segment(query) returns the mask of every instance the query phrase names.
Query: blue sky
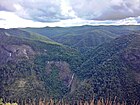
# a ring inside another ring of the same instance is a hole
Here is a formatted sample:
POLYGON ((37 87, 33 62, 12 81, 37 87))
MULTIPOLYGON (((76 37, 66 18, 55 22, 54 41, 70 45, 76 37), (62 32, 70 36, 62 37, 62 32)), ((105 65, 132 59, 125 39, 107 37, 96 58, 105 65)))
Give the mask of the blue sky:
POLYGON ((59 26, 64 26, 62 27, 69 26, 92 25, 139 25, 140 23, 140 0, 0 0, 0 27, 3 28, 27 27, 37 27, 52 26, 50 27, 59 26))

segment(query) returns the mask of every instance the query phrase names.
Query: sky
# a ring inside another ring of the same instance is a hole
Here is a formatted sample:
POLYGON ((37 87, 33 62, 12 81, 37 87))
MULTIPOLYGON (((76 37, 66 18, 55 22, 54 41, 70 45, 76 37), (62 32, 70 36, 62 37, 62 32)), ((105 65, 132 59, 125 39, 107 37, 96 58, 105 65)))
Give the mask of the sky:
POLYGON ((64 27, 74 26, 89 25, 140 25, 140 0, 0 0, 0 28, 7 28, 28 27, 43 27, 48 26, 53 27, 57 26, 64 27))

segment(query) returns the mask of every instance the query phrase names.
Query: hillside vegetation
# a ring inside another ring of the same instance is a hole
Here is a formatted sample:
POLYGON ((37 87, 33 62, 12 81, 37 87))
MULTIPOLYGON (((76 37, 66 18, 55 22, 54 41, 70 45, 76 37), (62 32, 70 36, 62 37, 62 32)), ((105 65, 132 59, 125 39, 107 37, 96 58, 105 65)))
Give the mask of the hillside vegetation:
POLYGON ((42 35, 46 36, 55 41, 61 43, 78 49, 83 52, 85 49, 87 50, 93 47, 95 47, 111 40, 119 36, 126 35, 127 35, 134 32, 132 31, 138 31, 140 30, 139 26, 92 26, 84 25, 86 26, 69 27, 53 27, 35 28, 26 28, 22 30, 38 33, 42 35))
POLYGON ((4 33, 0 33, 0 39, 2 39, 0 43, 0 78, 1 82, 0 89, 0 96, 13 99, 14 98, 23 98, 23 99, 31 97, 61 97, 68 92, 69 88, 68 86, 70 83, 72 75, 75 69, 78 65, 79 59, 79 55, 77 51, 73 49, 60 45, 56 44, 46 43, 41 41, 27 40, 29 39, 20 38, 12 36, 8 36, 4 33), (69 73, 67 74, 65 76, 65 73, 69 73))
POLYGON ((140 60, 140 35, 139 26, 99 26, 94 27, 92 26, 82 26, 80 27, 69 27, 65 28, 59 27, 51 28, 49 27, 33 29, 35 28, 19 29, 0 29, 0 71, 0 78, 1 82, 0 87, 0 97, 7 101, 11 100, 15 100, 44 99, 53 99, 59 100, 63 99, 69 102, 76 102, 82 99, 84 102, 88 102, 94 97, 97 102, 102 96, 103 100, 108 99, 113 102, 114 98, 116 102, 124 102, 128 105, 131 105, 132 102, 140 100, 140 60), (37 33, 36 35, 35 30, 37 33))
POLYGON ((140 35, 133 34, 125 36, 124 36, 117 38, 114 40, 110 42, 103 45, 97 47, 97 48, 90 51, 91 52, 87 59, 84 63, 82 63, 78 70, 77 70, 79 74, 78 74, 83 81, 77 90, 73 93, 72 97, 77 96, 74 94, 78 94, 79 96, 74 98, 78 98, 78 99, 84 95, 86 99, 90 98, 93 94, 98 96, 109 97, 113 97, 117 96, 118 101, 119 100, 125 100, 129 101, 134 100, 140 100, 139 98, 140 90, 140 78, 139 80, 140 73, 139 69, 140 61, 140 35))
POLYGON ((17 37, 22 38, 33 40, 40 41, 53 44, 60 44, 53 41, 46 36, 41 35, 37 33, 30 32, 24 31, 20 29, 2 29, 1 27, 0 32, 8 36, 13 36, 17 37))

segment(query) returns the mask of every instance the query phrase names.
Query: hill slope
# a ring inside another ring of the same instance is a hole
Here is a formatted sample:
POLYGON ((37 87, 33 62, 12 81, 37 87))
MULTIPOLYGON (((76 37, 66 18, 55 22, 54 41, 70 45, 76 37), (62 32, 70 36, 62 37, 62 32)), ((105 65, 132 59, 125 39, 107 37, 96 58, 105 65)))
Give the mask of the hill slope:
POLYGON ((47 43, 45 42, 26 39, 13 36, 7 36, 7 33, 1 31, 0 34, 0 40, 1 38, 0 45, 0 78, 1 82, 0 87, 0 97, 2 97, 8 99, 25 99, 29 98, 50 97, 62 97, 69 91, 71 83, 72 76, 75 69, 79 65, 74 65, 79 63, 79 56, 78 52, 76 50, 57 44, 47 43))
POLYGON ((107 31, 101 30, 94 30, 92 31, 83 32, 81 33, 82 32, 76 33, 68 33, 64 35, 59 35, 52 38, 54 40, 60 43, 64 43, 62 44, 67 45, 78 49, 80 50, 84 49, 82 50, 88 50, 89 48, 93 48, 106 42, 108 42, 114 39, 116 37, 112 35, 113 34, 107 31))
POLYGON ((140 30, 139 28, 140 26, 92 26, 84 25, 86 26, 82 26, 68 27, 52 27, 36 28, 25 28, 22 30, 27 30, 33 32, 38 33, 45 36, 48 36, 49 38, 54 37, 60 35, 64 36, 65 35, 69 33, 78 34, 86 32, 89 32, 95 30, 103 30, 108 31, 115 34, 117 36, 123 35, 127 35, 128 33, 129 32, 134 31, 138 31, 140 30))
MULTIPOLYGON (((80 28, 67 28, 73 30, 75 34, 71 35, 66 34, 64 35, 57 35, 52 37, 64 38, 65 36, 67 40, 73 40, 68 42, 74 47, 79 48, 92 46, 93 48, 81 54, 76 50, 60 44, 54 42, 48 39, 45 42, 35 37, 35 41, 31 39, 29 32, 21 34, 21 37, 16 37, 20 34, 17 32, 27 32, 18 29, 14 29, 13 32, 6 30, 0 32, 0 71, 0 78, 1 82, 0 89, 0 96, 7 99, 23 99, 46 98, 50 97, 57 98, 64 98, 72 100, 87 100, 95 96, 95 98, 103 97, 112 99, 116 96, 117 101, 127 100, 127 102, 139 100, 140 84, 140 48, 140 36, 138 32, 127 31, 126 35, 117 35, 116 33, 112 34, 112 32, 106 31, 108 29, 114 31, 116 30, 110 27, 97 27, 95 28, 100 28, 100 30, 96 29, 89 32, 88 28, 94 28, 91 26, 84 26, 80 28), (76 44, 74 41, 76 37, 80 38, 76 44), (101 30, 101 28, 104 28, 105 30, 101 30), (94 42, 97 41, 97 43, 94 42)), ((116 28, 117 32, 121 28, 116 28)))
POLYGON ((103 45, 98 46, 96 49, 90 51, 90 55, 89 53, 87 60, 79 67, 79 75, 80 77, 83 81, 77 90, 73 93, 76 98, 82 98, 84 94, 86 100, 92 97, 93 95, 99 97, 99 96, 104 97, 117 97, 117 100, 127 100, 127 102, 134 100, 140 100, 139 98, 140 90, 140 63, 140 35, 136 33, 120 37, 110 42, 103 45))
POLYGON ((95 47, 111 40, 119 36, 126 35, 129 33, 132 33, 133 31, 137 31, 139 30, 139 26, 78 26, 76 27, 53 27, 35 28, 26 28, 22 30, 24 30, 38 33, 48 37, 53 40, 55 40, 55 41, 66 45, 71 46, 75 48, 77 48, 83 51, 83 50, 87 50, 88 48, 95 47))
POLYGON ((44 36, 40 34, 35 33, 26 31, 19 29, 14 29, 16 28, 10 29, 2 29, 1 27, 0 32, 3 33, 8 36, 13 36, 21 38, 24 38, 32 40, 40 41, 53 44, 59 44, 50 39, 46 36, 44 36))

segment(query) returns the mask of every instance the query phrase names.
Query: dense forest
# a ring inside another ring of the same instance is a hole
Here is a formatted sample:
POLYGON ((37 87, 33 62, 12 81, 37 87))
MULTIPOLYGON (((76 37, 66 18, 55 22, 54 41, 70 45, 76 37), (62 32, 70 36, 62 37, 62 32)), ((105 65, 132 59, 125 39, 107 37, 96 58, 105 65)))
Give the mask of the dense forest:
POLYGON ((46 104, 48 105, 52 105, 56 102, 60 100, 62 105, 67 105, 63 101, 72 105, 95 105, 93 104, 102 105, 109 105, 105 103, 113 103, 120 105, 133 105, 131 104, 137 105, 139 104, 140 96, 140 33, 140 26, 81 26, 79 27, 64 27, 66 28, 58 27, 33 28, 15 29, 0 29, 0 82, 0 95, 1 99, 5 102, 14 102, 21 103, 22 100, 27 100, 23 102, 31 103, 35 99, 39 105, 44 105, 40 102, 46 102, 45 99, 50 100, 53 104, 46 104))

